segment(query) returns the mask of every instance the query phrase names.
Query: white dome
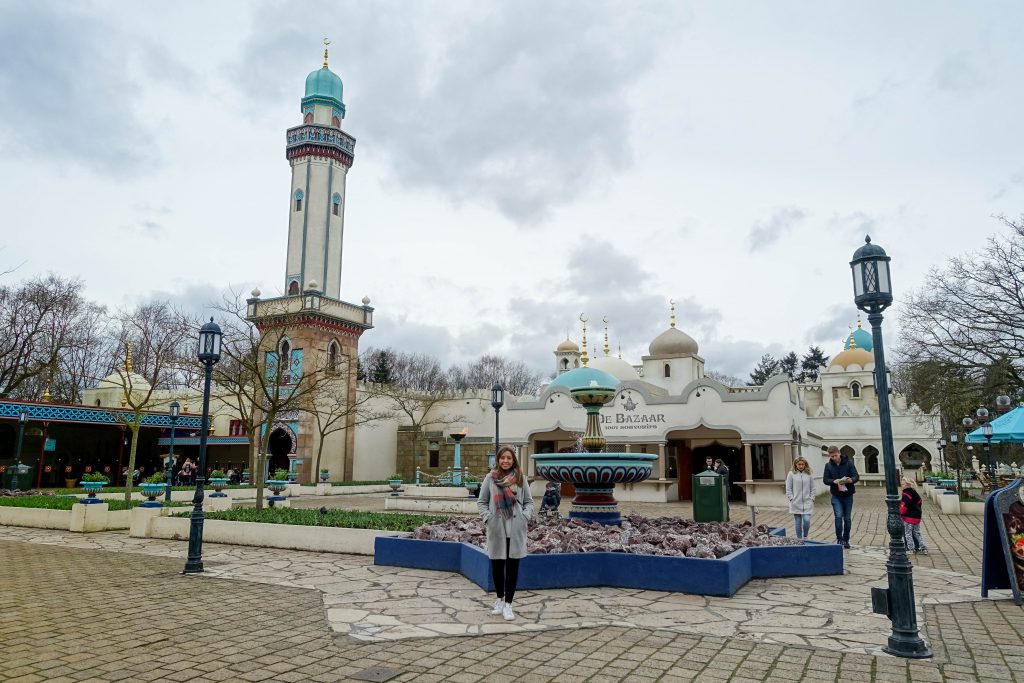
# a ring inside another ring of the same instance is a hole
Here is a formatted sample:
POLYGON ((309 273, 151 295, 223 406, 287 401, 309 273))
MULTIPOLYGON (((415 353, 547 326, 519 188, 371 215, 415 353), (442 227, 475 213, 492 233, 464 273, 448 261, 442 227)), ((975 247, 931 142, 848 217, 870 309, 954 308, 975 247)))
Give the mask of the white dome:
POLYGON ((594 358, 588 362, 588 368, 600 370, 609 374, 621 381, 634 380, 640 379, 637 372, 630 364, 620 358, 608 356, 594 358))
POLYGON ((649 350, 650 356, 671 356, 694 355, 698 353, 698 344, 693 338, 675 327, 671 327, 658 335, 650 344, 649 350))
POLYGON ((109 375, 98 383, 98 388, 102 389, 113 388, 121 389, 128 388, 135 390, 148 391, 151 386, 147 380, 138 374, 132 373, 127 375, 123 374, 119 374, 115 372, 109 375))
POLYGON ((556 352, 565 352, 578 353, 580 350, 578 346, 572 341, 568 337, 556 347, 556 352))

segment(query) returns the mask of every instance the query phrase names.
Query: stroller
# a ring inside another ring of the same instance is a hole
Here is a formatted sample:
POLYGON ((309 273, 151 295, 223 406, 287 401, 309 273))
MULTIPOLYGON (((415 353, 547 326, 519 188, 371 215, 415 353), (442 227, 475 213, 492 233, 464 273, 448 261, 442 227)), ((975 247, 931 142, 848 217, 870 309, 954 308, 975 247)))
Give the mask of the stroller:
POLYGON ((539 512, 542 515, 559 515, 558 510, 561 501, 560 486, 559 482, 552 482, 548 481, 539 512))

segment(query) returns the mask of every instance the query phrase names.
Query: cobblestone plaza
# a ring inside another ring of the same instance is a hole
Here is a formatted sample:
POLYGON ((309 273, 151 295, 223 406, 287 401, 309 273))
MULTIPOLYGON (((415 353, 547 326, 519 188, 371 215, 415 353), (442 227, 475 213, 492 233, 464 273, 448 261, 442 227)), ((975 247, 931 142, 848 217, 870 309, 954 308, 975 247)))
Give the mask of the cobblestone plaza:
MULTIPOLYGON (((935 657, 911 662, 879 653, 889 632, 887 619, 870 613, 870 586, 885 585, 885 514, 881 490, 871 488, 858 493, 853 542, 844 576, 753 581, 729 599, 609 588, 521 592, 516 601, 518 619, 510 625, 488 615, 490 599, 466 579, 456 574, 373 566, 371 558, 210 544, 205 546, 205 575, 181 576, 186 543, 134 538, 115 531, 88 535, 0 526, 0 681, 98 681, 137 680, 200 681, 340 681, 344 680, 463 681, 519 679, 525 681, 846 681, 1024 681, 1024 612, 999 591, 988 601, 979 597, 981 517, 941 515, 933 505, 925 510, 925 532, 932 554, 914 557, 919 626, 935 657)), ((296 499, 296 507, 331 505, 374 510, 383 508, 382 496, 346 496, 329 499, 296 499)), ((689 504, 623 504, 643 514, 690 516, 689 504)), ((818 502, 811 537, 824 540, 832 536, 832 510, 818 502)), ((791 516, 778 509, 760 513, 758 523, 792 526, 791 516)))

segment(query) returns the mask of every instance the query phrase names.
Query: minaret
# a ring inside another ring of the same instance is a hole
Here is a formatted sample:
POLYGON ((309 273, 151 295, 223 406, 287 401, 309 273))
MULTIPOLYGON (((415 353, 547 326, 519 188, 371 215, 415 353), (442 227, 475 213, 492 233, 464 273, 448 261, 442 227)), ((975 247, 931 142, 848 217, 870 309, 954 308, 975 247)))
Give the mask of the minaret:
POLYGON ((289 220, 285 292, 288 296, 301 295, 313 284, 315 289, 327 297, 340 299, 346 177, 353 162, 355 139, 341 129, 341 122, 345 115, 342 80, 328 66, 328 52, 325 39, 323 67, 310 73, 305 80, 305 95, 301 101, 302 124, 287 130, 286 155, 292 168, 292 176, 289 194, 289 220))

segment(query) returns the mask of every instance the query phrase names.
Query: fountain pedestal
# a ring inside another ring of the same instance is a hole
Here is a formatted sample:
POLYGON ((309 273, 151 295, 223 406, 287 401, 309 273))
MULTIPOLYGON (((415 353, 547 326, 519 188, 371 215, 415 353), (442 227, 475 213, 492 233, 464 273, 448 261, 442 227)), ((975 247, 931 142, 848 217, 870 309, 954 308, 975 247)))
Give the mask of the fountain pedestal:
MULTIPOLYGON (((615 483, 636 483, 650 478, 657 455, 642 453, 603 453, 607 441, 601 432, 599 416, 601 407, 615 396, 618 381, 608 375, 603 376, 611 381, 600 382, 592 378, 587 386, 570 389, 570 396, 587 410, 587 425, 581 442, 586 452, 568 453, 536 454, 532 456, 539 476, 548 480, 573 484, 577 491, 570 512, 570 518, 606 524, 619 524, 622 518, 614 495, 615 483)), ((570 376, 579 370, 565 374, 570 376)))

